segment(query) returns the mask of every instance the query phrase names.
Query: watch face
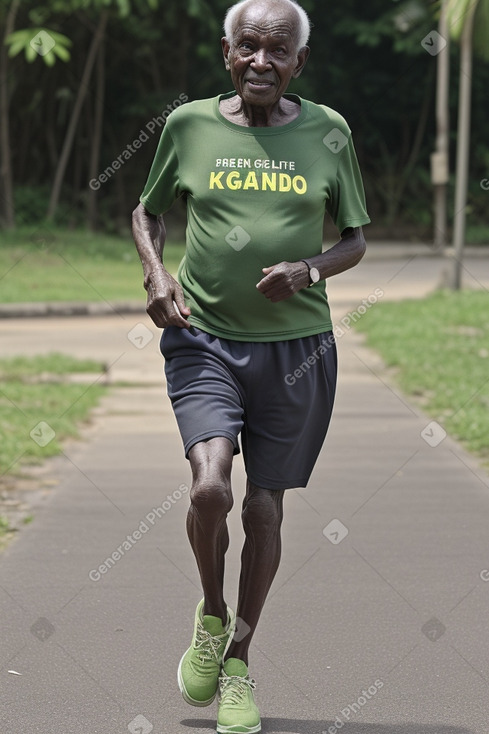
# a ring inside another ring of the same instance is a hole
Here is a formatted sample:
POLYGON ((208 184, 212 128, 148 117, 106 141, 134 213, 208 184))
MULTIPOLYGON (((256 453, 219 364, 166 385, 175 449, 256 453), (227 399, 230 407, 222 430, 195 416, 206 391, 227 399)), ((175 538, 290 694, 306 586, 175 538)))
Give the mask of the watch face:
POLYGON ((312 283, 317 283, 320 279, 320 274, 317 268, 312 267, 309 273, 312 283))

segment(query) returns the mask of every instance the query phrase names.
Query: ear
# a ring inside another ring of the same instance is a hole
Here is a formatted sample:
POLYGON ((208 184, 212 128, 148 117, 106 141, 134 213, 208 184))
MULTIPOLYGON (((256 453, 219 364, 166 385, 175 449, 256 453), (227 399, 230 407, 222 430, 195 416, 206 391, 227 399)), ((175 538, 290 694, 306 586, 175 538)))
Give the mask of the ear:
POLYGON ((307 45, 298 50, 297 59, 297 64, 293 74, 293 78, 298 78, 301 74, 303 70, 308 59, 310 53, 310 49, 307 45))
POLYGON ((230 48, 230 44, 227 39, 228 38, 223 37, 221 40, 221 43, 226 70, 229 71, 230 67, 228 59, 230 48))

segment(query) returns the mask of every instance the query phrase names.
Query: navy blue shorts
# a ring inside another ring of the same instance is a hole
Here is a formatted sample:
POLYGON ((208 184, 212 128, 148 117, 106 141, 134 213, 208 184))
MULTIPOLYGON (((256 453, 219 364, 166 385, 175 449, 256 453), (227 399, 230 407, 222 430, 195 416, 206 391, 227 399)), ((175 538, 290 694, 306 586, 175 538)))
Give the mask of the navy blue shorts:
POLYGON ((332 412, 336 385, 337 365, 336 347, 332 331, 292 340, 269 342, 245 342, 223 339, 193 327, 188 330, 170 326, 163 330, 160 347, 164 357, 168 391, 182 438, 186 457, 193 444, 218 436, 226 437, 233 443, 235 455, 240 452, 237 436, 241 435, 241 443, 247 476, 254 485, 268 489, 285 489, 306 486, 325 438, 332 412))

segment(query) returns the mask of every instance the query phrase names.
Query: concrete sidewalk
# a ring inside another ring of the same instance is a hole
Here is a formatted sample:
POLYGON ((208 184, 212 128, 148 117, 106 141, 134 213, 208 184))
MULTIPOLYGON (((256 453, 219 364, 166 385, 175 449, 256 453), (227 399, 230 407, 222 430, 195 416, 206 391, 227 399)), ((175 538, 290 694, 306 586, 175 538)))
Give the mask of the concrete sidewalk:
MULTIPOLYGON (((489 599, 489 478, 472 459, 393 388, 379 359, 363 346, 361 337, 347 328, 339 340, 340 384, 330 432, 308 488, 286 492, 282 561, 252 645, 249 671, 255 678, 264 732, 278 734, 488 734, 489 637, 487 614, 489 599)), ((49 463, 50 476, 60 483, 35 502, 34 519, 0 558, 0 612, 3 625, 1 705, 1 734, 92 734, 213 732, 217 705, 195 710, 183 703, 176 684, 176 667, 190 640, 195 605, 200 598, 199 578, 185 531, 190 474, 162 382, 162 361, 157 348, 157 332, 145 316, 0 321, 0 333, 4 354, 35 353, 57 350, 104 360, 114 381, 124 380, 130 386, 115 388, 101 405, 84 441, 66 443, 64 455, 49 463), (109 565, 104 562, 116 551, 120 557, 109 565)), ((336 323, 379 288, 387 298, 421 295, 437 285, 437 261, 412 259, 366 263, 330 281, 329 291, 336 323)), ((227 557, 226 584, 228 604, 235 606, 243 534, 239 514, 245 479, 240 456, 233 469, 235 505, 229 519, 231 542, 227 557)), ((489 267, 479 262, 465 276, 489 285, 489 267)))

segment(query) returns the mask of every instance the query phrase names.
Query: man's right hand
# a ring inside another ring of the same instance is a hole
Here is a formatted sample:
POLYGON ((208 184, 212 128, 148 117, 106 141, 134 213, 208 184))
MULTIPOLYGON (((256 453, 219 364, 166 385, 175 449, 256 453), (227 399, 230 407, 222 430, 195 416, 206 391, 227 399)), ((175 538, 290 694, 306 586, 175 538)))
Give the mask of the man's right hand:
POLYGON ((152 273, 145 278, 144 286, 147 291, 147 304, 146 311, 154 323, 159 328, 163 328, 172 325, 182 328, 190 329, 190 323, 186 320, 192 311, 185 304, 183 291, 179 283, 165 270, 162 269, 152 273))

